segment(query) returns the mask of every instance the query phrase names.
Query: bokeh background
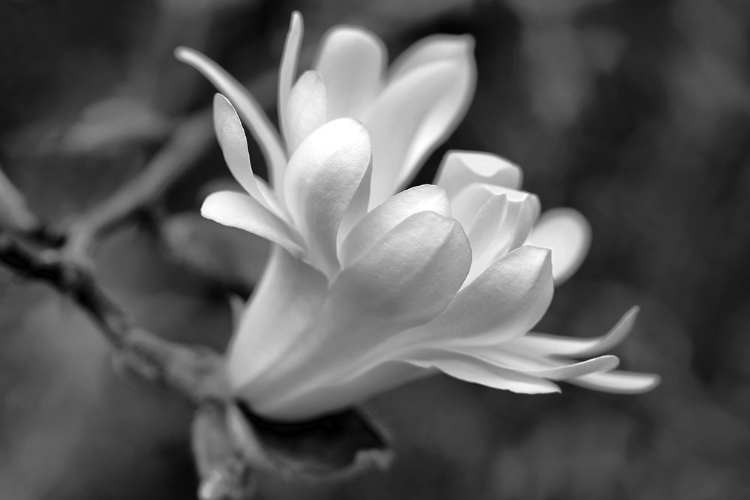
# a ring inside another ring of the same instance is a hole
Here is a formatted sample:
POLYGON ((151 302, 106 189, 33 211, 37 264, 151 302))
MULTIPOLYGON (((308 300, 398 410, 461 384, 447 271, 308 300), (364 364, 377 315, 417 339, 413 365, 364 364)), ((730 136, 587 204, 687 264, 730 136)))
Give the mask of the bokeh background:
MULTIPOLYGON (((553 305, 537 330, 588 337, 605 331, 634 303, 643 309, 631 338, 616 350, 627 369, 659 372, 665 381, 654 393, 637 396, 614 396, 568 387, 561 396, 521 396, 435 376, 369 400, 365 408, 390 430, 398 454, 391 467, 333 481, 285 481, 260 477, 261 499, 495 499, 539 500, 610 499, 750 499, 750 265, 750 3, 743 0, 334 0, 310 1, 232 0, 1 0, 0 5, 0 166, 26 195, 32 208, 52 223, 60 223, 95 206, 146 166, 176 126, 208 107, 213 90, 195 72, 172 59, 173 47, 183 44, 206 52, 247 83, 270 112, 275 108, 275 75, 291 10, 304 14, 309 62, 317 40, 330 27, 341 22, 367 27, 384 38, 392 58, 414 41, 431 33, 471 33, 476 39, 478 90, 467 117, 445 146, 433 155, 418 180, 428 182, 447 148, 484 150, 505 156, 524 167, 524 188, 539 195, 545 208, 570 205, 585 214, 594 229, 590 255, 576 275, 557 290, 553 305)), ((191 409, 174 394, 115 374, 105 342, 75 305, 42 285, 27 283, 0 269, 0 497, 6 499, 193 499, 196 486, 188 439, 191 409)), ((108 236, 97 253, 97 273, 103 285, 146 327, 166 337, 222 348, 231 331, 224 290, 247 291, 260 272, 267 248, 256 239, 216 229, 195 216, 203 195, 228 176, 215 143, 198 149, 196 167, 135 223, 108 236)), ((256 167, 263 163, 257 149, 250 148, 256 167)))

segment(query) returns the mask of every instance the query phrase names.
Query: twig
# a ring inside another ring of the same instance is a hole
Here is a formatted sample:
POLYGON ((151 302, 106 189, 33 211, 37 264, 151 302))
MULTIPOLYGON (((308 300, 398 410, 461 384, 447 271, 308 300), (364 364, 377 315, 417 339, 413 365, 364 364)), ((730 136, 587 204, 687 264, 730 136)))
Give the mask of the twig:
POLYGON ((0 231, 0 261, 19 275, 46 282, 75 301, 97 324, 129 368, 146 379, 161 381, 196 403, 211 401, 217 402, 229 400, 231 392, 225 379, 223 361, 221 356, 206 348, 192 348, 164 340, 134 325, 124 311, 111 300, 98 285, 88 268, 54 250, 39 251, 21 243, 6 233, 0 231))
POLYGON ((169 140, 142 172, 119 189, 115 194, 71 224, 68 230, 69 236, 65 248, 65 253, 75 260, 86 261, 92 244, 103 234, 127 220, 142 208, 157 199, 178 179, 195 164, 202 154, 214 141, 212 122, 210 112, 205 109, 189 117, 178 126, 169 140))

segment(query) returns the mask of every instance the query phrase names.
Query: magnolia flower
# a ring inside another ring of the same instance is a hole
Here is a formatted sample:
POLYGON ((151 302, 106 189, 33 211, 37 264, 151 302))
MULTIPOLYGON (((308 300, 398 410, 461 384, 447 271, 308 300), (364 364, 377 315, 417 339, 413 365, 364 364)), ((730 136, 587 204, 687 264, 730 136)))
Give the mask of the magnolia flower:
MULTIPOLYGON (((247 193, 219 192, 207 197, 201 211, 209 219, 263 236, 276 244, 265 274, 240 318, 228 352, 228 376, 237 394, 259 415, 278 420, 299 420, 338 410, 393 387, 438 371, 466 381, 524 393, 558 392, 557 380, 617 392, 641 392, 657 384, 656 376, 612 371, 619 361, 609 354, 582 361, 571 359, 596 356, 621 340, 630 330, 637 312, 633 309, 603 338, 575 339, 528 333, 546 311, 553 293, 553 265, 549 250, 523 244, 547 238, 555 231, 531 231, 539 213, 538 197, 518 190, 521 170, 496 156, 458 151, 446 155, 436 185, 424 185, 397 192, 461 117, 473 90, 474 68, 469 37, 431 37, 411 48, 385 72, 385 48, 373 34, 354 28, 335 28, 324 40, 313 71, 304 72, 294 83, 302 29, 300 16, 294 14, 280 69, 279 114, 284 145, 251 95, 216 64, 196 52, 181 48, 176 55, 205 74, 228 98, 218 94, 213 102, 216 133, 229 169, 247 193), (253 174, 242 120, 259 142, 270 167, 272 186, 253 174)), ((585 242, 561 262, 561 277, 575 267, 585 242)))

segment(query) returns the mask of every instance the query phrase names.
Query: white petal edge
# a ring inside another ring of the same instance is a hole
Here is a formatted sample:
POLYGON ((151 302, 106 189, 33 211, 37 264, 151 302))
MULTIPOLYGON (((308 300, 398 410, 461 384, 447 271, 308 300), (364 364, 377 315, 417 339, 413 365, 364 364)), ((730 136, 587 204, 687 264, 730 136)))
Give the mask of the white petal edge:
POLYGON ((395 59, 389 70, 389 79, 393 80, 419 67, 438 61, 465 58, 473 58, 472 54, 475 43, 474 38, 470 35, 452 35, 438 34, 423 38, 410 46, 399 57, 395 59))
POLYGON ((293 153, 304 139, 327 121, 327 91, 322 78, 317 72, 307 71, 299 79, 292 89, 287 102, 286 111, 287 123, 286 127, 287 133, 286 137, 289 155, 293 153))
POLYGON ((283 187, 288 210, 291 218, 307 243, 308 260, 331 278, 339 271, 337 251, 337 234, 342 221, 359 187, 368 171, 371 156, 369 135, 364 127, 353 119, 341 118, 327 123, 313 132, 301 143, 289 161, 283 187))
POLYGON ((361 119, 363 111, 370 105, 382 86, 383 75, 387 58, 387 51, 381 39, 369 31, 353 27, 342 26, 331 29, 324 37, 320 47, 320 51, 313 66, 322 76, 330 95, 328 110, 330 118, 349 117, 361 119))
POLYGON ((516 393, 533 394, 556 393, 562 392, 558 385, 543 378, 500 367, 463 354, 434 351, 427 352, 405 357, 404 360, 416 366, 427 369, 435 368, 452 377, 468 382, 482 385, 496 389, 508 390, 516 393))
POLYGON ((177 59, 195 68, 202 74, 223 94, 232 102, 238 113, 258 143, 268 164, 269 174, 273 182, 277 184, 281 181, 286 164, 286 156, 278 134, 260 105, 248 91, 233 77, 212 60, 197 51, 184 47, 179 47, 174 51, 177 59))
POLYGON ((451 217, 450 205, 443 189, 433 185, 422 185, 407 190, 390 197, 386 202, 369 212, 350 232, 342 244, 339 250, 340 261, 344 267, 356 260, 370 249, 388 232, 409 217, 419 212, 429 211, 437 213, 445 217, 451 217))
POLYGON ((635 306, 626 312, 613 328, 603 336, 592 338, 579 338, 559 336, 540 333, 530 333, 517 341, 520 348, 543 352, 550 355, 573 357, 585 357, 599 354, 607 351, 619 345, 630 333, 633 327, 640 309, 639 307, 635 306))
POLYGON ((214 125, 218 141, 229 170, 245 191, 280 219, 285 220, 286 216, 279 208, 274 198, 267 190, 260 187, 258 179, 253 172, 249 155, 247 141, 244 129, 236 111, 228 99, 220 94, 215 94, 214 99, 214 125))
MULTIPOLYGON (((294 82, 302 40, 304 33, 304 24, 302 16, 298 11, 294 11, 291 16, 289 29, 286 38, 279 70, 279 77, 277 111, 281 129, 290 154, 293 149, 289 143, 291 135, 289 118, 287 117, 286 112, 291 91, 294 82)), ((281 184, 281 178, 278 178, 276 182, 281 184)))
POLYGON ((572 379, 566 380, 566 382, 589 389, 612 393, 625 394, 638 394, 650 391, 658 386, 661 381, 660 375, 645 373, 637 373, 617 370, 603 373, 595 373, 572 379))
POLYGON ((455 150, 447 152, 444 156, 435 178, 435 184, 444 187, 450 199, 468 185, 479 182, 514 189, 519 189, 522 182, 522 171, 517 165, 499 156, 493 154, 471 151, 461 151, 455 150))
POLYGON ((222 191, 208 195, 201 208, 201 216, 227 226, 233 227, 253 233, 281 246, 297 257, 303 256, 304 252, 298 235, 289 225, 270 212, 261 204, 251 196, 231 191, 222 191))
POLYGON ((569 279, 581 265, 587 255, 591 240, 591 227, 585 217, 577 211, 569 208, 555 208, 543 213, 529 235, 526 244, 552 249, 553 273, 556 285, 560 285, 569 279))

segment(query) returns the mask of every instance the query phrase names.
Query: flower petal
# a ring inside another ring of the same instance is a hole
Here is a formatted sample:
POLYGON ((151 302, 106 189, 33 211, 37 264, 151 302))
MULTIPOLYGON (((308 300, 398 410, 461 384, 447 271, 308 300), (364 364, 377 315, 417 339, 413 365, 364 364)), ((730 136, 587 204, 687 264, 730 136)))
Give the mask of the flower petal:
POLYGON ((313 71, 307 71, 299 79, 292 89, 286 106, 287 126, 286 136, 289 154, 292 154, 307 136, 326 122, 326 98, 326 88, 320 75, 313 71))
POLYGON ((540 320, 551 302, 553 291, 549 251, 532 247, 521 247, 496 261, 482 274, 459 292, 442 314, 429 323, 404 333, 400 338, 394 338, 388 348, 394 353, 405 345, 433 345, 447 341, 449 345, 468 346, 500 343, 523 335, 540 320))
POLYGON ((279 408, 292 409, 295 398, 322 384, 331 374, 357 370, 373 348, 403 330, 420 325, 434 318, 447 306, 462 283, 470 264, 470 251, 466 237, 457 222, 432 212, 421 212, 408 218, 389 232, 364 255, 339 273, 330 288, 325 306, 311 327, 288 354, 259 378, 252 388, 252 400, 256 409, 265 415, 278 413, 279 408))
POLYGON ((540 211, 540 204, 537 196, 522 192, 486 185, 475 184, 466 188, 454 198, 452 205, 456 218, 468 227, 467 234, 472 245, 473 255, 472 268, 467 279, 467 284, 481 273, 496 259, 519 247, 526 238, 540 211), (493 193, 475 213, 475 201, 481 200, 488 192, 493 193))
POLYGON ((527 239, 526 244, 552 249, 553 273, 556 285, 563 283, 576 271, 586 257, 591 242, 591 229, 589 223, 581 213, 569 208, 559 208, 546 211, 540 218, 527 239))
POLYGON ((233 176, 252 197, 279 218, 284 219, 284 215, 266 189, 259 187, 259 181, 253 172, 248 151, 248 146, 244 130, 235 109, 226 97, 217 93, 214 98, 214 124, 218 141, 226 162, 233 176))
MULTIPOLYGON (((286 112, 292 87, 295 77, 304 29, 303 18, 299 12, 295 11, 291 15, 290 25, 285 42, 279 72, 279 80, 277 109, 280 127, 284 137, 287 142, 287 148, 290 153, 294 150, 289 143, 291 135, 290 127, 291 122, 286 112)), ((277 183, 281 184, 281 177, 277 177, 277 183)))
POLYGON ((613 393, 626 394, 637 394, 647 392, 653 389, 661 383, 661 376, 654 374, 629 372, 616 370, 602 373, 594 373, 582 376, 577 378, 566 380, 566 382, 586 388, 596 390, 613 393))
POLYGON ((605 352, 618 345, 628 336, 636 320, 639 310, 637 306, 630 309, 609 332, 602 336, 594 338, 578 338, 558 336, 539 333, 530 333, 516 341, 520 349, 539 351, 549 355, 573 357, 586 357, 605 352))
POLYGON ((201 207, 201 214, 205 217, 224 225, 241 229, 260 236, 280 245, 296 256, 302 256, 304 252, 298 235, 289 225, 270 212, 259 202, 250 196, 231 191, 221 191, 208 196, 201 207))
POLYGON ((382 84, 382 78, 388 54, 382 40, 368 31, 359 28, 345 27, 337 27, 328 32, 324 38, 314 67, 322 76, 329 93, 328 112, 330 118, 349 117, 361 119, 363 112, 374 99, 382 84))
POLYGON ((518 166, 505 159, 493 154, 470 151, 449 151, 444 157, 436 175, 435 184, 444 187, 450 199, 468 185, 476 183, 482 183, 514 189, 519 189, 522 179, 522 171, 518 166))
POLYGON ((475 357, 483 361, 503 368, 553 380, 563 380, 582 376, 592 373, 608 371, 616 368, 619 364, 619 358, 611 355, 606 355, 584 361, 576 362, 565 360, 561 361, 549 359, 538 353, 519 350, 515 342, 497 342, 492 345, 470 346, 453 346, 449 350, 475 357))
POLYGON ((319 311, 325 299, 327 288, 327 280, 323 275, 313 268, 280 248, 274 248, 265 273, 239 323, 229 349, 228 372, 230 381, 241 396, 246 391, 245 387, 261 374, 279 362, 280 358, 295 344, 319 311))
POLYGON ((452 377, 493 388, 508 390, 519 393, 535 394, 561 392, 559 386, 543 378, 508 369, 482 361, 472 356, 454 352, 426 351, 417 355, 408 356, 405 360, 412 364, 426 369, 435 368, 452 377))
POLYGON ((367 214, 351 231, 340 247, 340 259, 343 267, 350 264, 373 247, 385 234, 409 217, 419 212, 430 211, 437 213, 445 217, 450 217, 450 205, 443 189, 433 185, 421 185, 397 194, 390 198, 384 203, 367 214))
POLYGON ((345 213, 367 172, 370 161, 370 142, 366 129, 359 123, 349 118, 342 118, 327 123, 308 136, 299 146, 289 161, 284 184, 285 197, 291 217, 308 244, 308 260, 331 278, 339 269, 336 247, 338 230, 345 213))
POLYGON ((201 53, 185 47, 178 47, 174 53, 177 59, 193 67, 203 74, 213 85, 233 103, 238 113, 258 143, 263 153, 269 168, 269 174, 276 184, 281 182, 286 164, 286 155, 276 131, 264 112, 262 107, 253 97, 239 82, 216 63, 201 53))
POLYGON ((390 81, 373 104, 370 113, 364 121, 372 136, 374 165, 371 207, 379 205, 408 181, 434 148, 452 132, 467 109, 474 90, 475 78, 475 68, 473 58, 468 55, 472 47, 467 44, 465 57, 443 60, 420 66, 390 81))
POLYGON ((423 38, 410 46, 393 62, 389 70, 389 79, 393 80, 417 68, 437 61, 457 59, 471 57, 470 53, 474 45, 474 39, 469 35, 452 35, 438 34, 423 38))

